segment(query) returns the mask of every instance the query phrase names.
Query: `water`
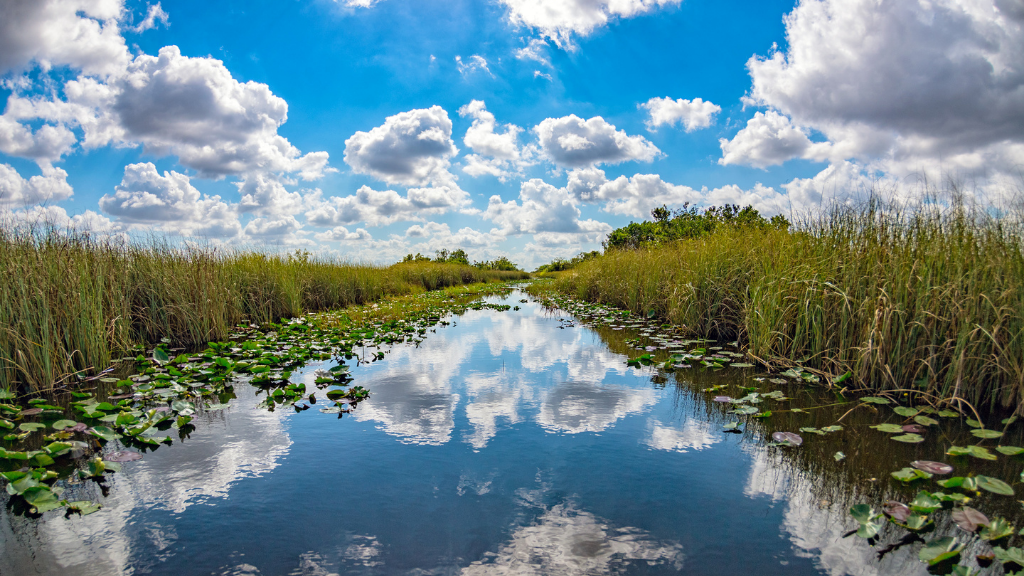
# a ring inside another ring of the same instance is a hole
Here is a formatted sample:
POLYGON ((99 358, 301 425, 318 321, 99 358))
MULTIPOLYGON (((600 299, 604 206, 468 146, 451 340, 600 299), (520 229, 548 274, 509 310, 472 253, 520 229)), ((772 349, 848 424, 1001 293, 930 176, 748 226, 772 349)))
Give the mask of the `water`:
MULTIPOLYGON (((356 382, 372 393, 351 415, 259 410, 255 388, 239 383, 229 409, 200 415, 188 440, 154 451, 110 478, 105 492, 91 482, 71 485, 67 494, 102 502, 102 511, 82 518, 51 511, 38 520, 0 511, 0 575, 227 574, 557 574, 926 574, 915 547, 907 546, 877 559, 879 549, 903 535, 889 532, 874 550, 859 538, 842 536, 855 525, 846 512, 849 505, 901 492, 886 475, 934 447, 891 443, 879 433, 864 439, 844 433, 806 439, 800 450, 767 446, 763 436, 777 429, 827 425, 849 408, 823 409, 810 415, 780 414, 765 422, 751 422, 743 434, 722 433, 722 424, 734 418, 700 389, 716 383, 750 383, 756 371, 681 371, 665 378, 648 368, 627 368, 624 341, 632 332, 567 324, 532 301, 517 311, 469 311, 419 344, 390 347, 385 360, 352 368, 356 382), (848 453, 843 465, 833 461, 837 449, 848 453)), ((808 406, 824 403, 821 393, 795 386, 786 392, 808 406)), ((848 429, 878 421, 878 415, 860 409, 843 420, 848 429)), ((316 364, 295 377, 312 385, 316 364)), ((1003 474, 1018 473, 1020 465, 999 463, 1003 474)), ((972 540, 968 552, 982 551, 984 545, 972 540)), ((504 302, 518 304, 518 292, 504 302)))

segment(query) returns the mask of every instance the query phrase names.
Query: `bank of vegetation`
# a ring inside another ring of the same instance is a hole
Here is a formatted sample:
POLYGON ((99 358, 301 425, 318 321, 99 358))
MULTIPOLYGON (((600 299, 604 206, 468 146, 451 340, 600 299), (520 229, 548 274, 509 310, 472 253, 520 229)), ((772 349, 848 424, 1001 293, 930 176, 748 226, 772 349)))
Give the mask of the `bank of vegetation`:
POLYGON ((635 223, 611 233, 603 255, 583 262, 557 280, 556 288, 581 299, 615 305, 644 315, 661 317, 701 337, 740 340, 754 357, 772 366, 799 364, 828 377, 852 372, 856 385, 880 391, 910 391, 953 402, 965 400, 978 407, 1021 407, 1024 390, 1024 245, 1020 220, 958 205, 905 211, 874 202, 859 209, 841 208, 791 225, 783 218, 765 219, 751 208, 726 207, 709 211, 655 209, 653 222, 635 223))
POLYGON ((173 346, 187 348, 226 338, 231 327, 242 322, 260 324, 298 315, 376 301, 384 297, 478 282, 503 281, 528 277, 527 273, 488 269, 447 262, 422 261, 383 266, 345 263, 300 252, 290 255, 218 250, 208 247, 176 246, 158 241, 132 243, 91 237, 65 230, 0 226, 0 371, 0 388, 25 392, 68 385, 103 368, 135 348, 165 340, 173 346))

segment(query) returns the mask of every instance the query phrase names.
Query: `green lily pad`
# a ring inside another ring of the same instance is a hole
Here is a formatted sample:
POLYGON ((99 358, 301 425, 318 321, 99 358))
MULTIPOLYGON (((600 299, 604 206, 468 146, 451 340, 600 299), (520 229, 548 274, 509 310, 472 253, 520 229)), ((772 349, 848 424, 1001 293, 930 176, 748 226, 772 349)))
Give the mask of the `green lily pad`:
POLYGON ((1013 488, 1003 481, 993 477, 978 475, 976 478, 978 487, 987 491, 997 494, 1009 496, 1013 496, 1014 492, 1013 488))
POLYGON ((32 432, 40 430, 46 428, 45 424, 32 422, 24 422, 19 425, 19 429, 25 432, 32 432))
POLYGON ((834 454, 834 458, 836 462, 839 462, 846 458, 846 456, 843 452, 839 451, 838 451, 834 454))
POLYGON ((974 419, 969 418, 965 420, 969 427, 976 428, 984 428, 984 424, 979 421, 974 419))
POLYGON ((971 434, 977 437, 985 439, 989 439, 1001 437, 1003 433, 998 431, 987 429, 975 429, 971 431, 971 434))
POLYGON ((918 415, 919 411, 913 408, 900 406, 893 407, 894 412, 901 416, 908 417, 912 417, 918 415))
POLYGON ((103 507, 99 504, 86 500, 76 501, 68 502, 67 506, 71 511, 80 513, 82 515, 88 515, 98 511, 103 507))
POLYGON ((939 417, 950 418, 956 418, 960 416, 960 414, 954 411, 950 410, 942 410, 938 412, 939 417))
POLYGON ((52 427, 56 430, 63 430, 74 426, 78 423, 73 420, 61 419, 53 422, 52 427))
POLYGON ((1016 529, 1006 520, 1000 517, 995 517, 988 524, 983 527, 979 535, 983 540, 994 541, 1013 535, 1016 529))
POLYGON ((886 405, 891 404, 889 400, 885 398, 867 396, 869 397, 864 397, 860 399, 862 402, 882 405, 886 405))
POLYGON ((903 433, 902 426, 897 424, 885 423, 883 424, 875 425, 870 427, 879 431, 887 433, 903 433))
POLYGON ((927 416, 922 415, 918 415, 914 417, 914 421, 919 424, 926 426, 938 425, 939 422, 936 420, 927 416))
POLYGON ((155 348, 153 352, 153 360, 158 364, 162 365, 167 364, 170 360, 169 356, 166 351, 161 348, 155 348))
POLYGON ((39 486, 26 490, 22 495, 26 502, 39 513, 41 513, 59 508, 62 504, 57 495, 50 489, 46 487, 39 486))
POLYGON ((945 537, 927 542, 925 546, 919 552, 919 559, 931 566, 959 557, 964 544, 959 544, 954 537, 945 537))
POLYGON ((947 450, 947 454, 954 456, 961 456, 968 455, 977 458, 987 460, 997 460, 996 456, 983 447, 974 445, 966 447, 952 446, 947 450))
POLYGON ((908 433, 910 434, 906 434, 898 436, 892 436, 891 439, 895 441, 906 443, 919 443, 924 441, 924 437, 918 434, 908 433))
POLYGON ((1001 453, 1008 456, 1016 456, 1024 453, 1024 448, 1015 446, 999 446, 995 449, 1001 453))
POLYGON ((96 426, 88 430, 89 433, 97 437, 107 441, 112 441, 117 438, 117 434, 111 429, 105 426, 96 426))
POLYGON ((840 431, 844 428, 840 425, 832 425, 821 428, 822 432, 830 433, 840 431))
POLYGON ((912 502, 910 502, 909 506, 913 511, 924 514, 929 514, 941 508, 942 506, 942 502, 934 497, 931 493, 921 490, 912 502))
POLYGON ((924 471, 909 467, 906 467, 898 471, 890 473, 896 479, 906 483, 912 482, 921 479, 927 479, 932 477, 932 474, 924 471))
POLYGON ((996 558, 1003 564, 1016 564, 1020 566, 1024 566, 1024 552, 1021 548, 1013 547, 1005 549, 998 546, 993 547, 993 552, 996 558))

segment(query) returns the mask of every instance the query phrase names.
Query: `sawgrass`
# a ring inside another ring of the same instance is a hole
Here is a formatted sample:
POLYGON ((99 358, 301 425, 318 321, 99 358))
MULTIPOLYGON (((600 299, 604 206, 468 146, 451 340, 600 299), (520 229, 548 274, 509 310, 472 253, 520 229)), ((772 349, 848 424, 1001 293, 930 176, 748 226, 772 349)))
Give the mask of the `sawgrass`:
POLYGON ((754 356, 776 366, 798 363, 831 376, 852 372, 855 384, 883 392, 910 390, 952 401, 965 400, 976 406, 1020 407, 1024 388, 1024 248, 1021 221, 967 208, 900 210, 873 204, 860 209, 840 209, 799 223, 790 230, 724 228, 704 237, 633 250, 613 250, 570 271, 556 281, 557 289, 583 299, 624 307, 638 313, 663 317, 699 336, 741 340, 754 356))
POLYGON ((203 247, 180 247, 156 240, 131 244, 114 239, 101 239, 50 227, 0 226, 0 329, 0 388, 24 391, 47 390, 103 368, 139 344, 150 344, 166 338, 176 346, 188 347, 223 338, 238 323, 261 323, 379 300, 384 297, 478 282, 499 281, 528 277, 526 273, 486 270, 453 264, 407 263, 385 266, 347 263, 303 254, 286 256, 254 252, 232 252, 203 247))

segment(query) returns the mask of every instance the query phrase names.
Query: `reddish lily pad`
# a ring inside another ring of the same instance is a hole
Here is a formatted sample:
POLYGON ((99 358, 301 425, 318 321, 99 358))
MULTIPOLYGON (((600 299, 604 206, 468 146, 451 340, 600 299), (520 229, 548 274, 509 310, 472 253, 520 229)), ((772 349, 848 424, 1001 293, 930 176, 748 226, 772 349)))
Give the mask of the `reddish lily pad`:
POLYGON ((910 508, 904 504, 894 501, 887 501, 882 508, 883 512, 897 521, 905 523, 911 514, 910 508))
POLYGON ((28 416, 41 414, 44 410, 40 408, 32 408, 30 409, 23 410, 19 413, 24 416, 28 416))
POLYGON ((791 445, 798 446, 802 444, 803 440, 801 436, 791 432, 774 432, 772 435, 773 440, 780 443, 787 443, 791 445))
POLYGON ((924 430, 923 428, 917 425, 909 424, 901 427, 904 432, 917 434, 921 434, 924 430))
POLYGON ((951 517, 958 527, 968 532, 976 532, 980 526, 989 525, 989 520, 982 512, 970 507, 964 506, 964 507, 953 511, 951 517))
POLYGON ((726 403, 732 402, 733 400, 734 399, 728 396, 717 396, 713 398, 714 403, 715 402, 726 403))
POLYGON ((939 462, 922 460, 912 461, 911 465, 915 468, 932 474, 944 475, 952 472, 954 468, 948 464, 939 462))

